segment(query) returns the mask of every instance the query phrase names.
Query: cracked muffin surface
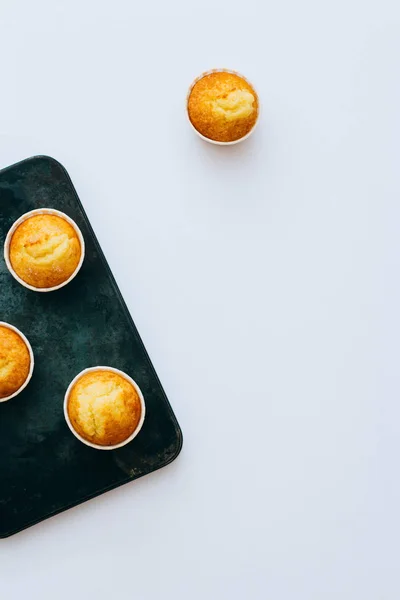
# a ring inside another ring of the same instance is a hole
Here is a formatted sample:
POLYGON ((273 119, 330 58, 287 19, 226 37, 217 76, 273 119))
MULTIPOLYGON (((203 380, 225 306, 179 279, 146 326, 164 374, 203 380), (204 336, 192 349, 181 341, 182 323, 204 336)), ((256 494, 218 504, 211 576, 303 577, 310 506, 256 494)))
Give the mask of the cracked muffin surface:
POLYGON ((257 94, 250 84, 243 78, 236 74, 227 72, 214 72, 206 75, 197 81, 191 90, 188 101, 188 115, 193 126, 204 136, 215 141, 226 142, 236 141, 248 134, 254 126, 257 120, 259 107, 257 94))
POLYGON ((140 399, 136 389, 122 376, 116 373, 104 370, 83 374, 73 386, 69 395, 67 408, 70 421, 77 433, 86 440, 94 444, 105 446, 112 446, 123 442, 135 431, 140 421, 142 408, 140 399))
POLYGON ((73 226, 60 216, 49 214, 39 214, 28 218, 17 227, 11 239, 9 251, 10 263, 16 274, 26 283, 37 288, 49 288, 57 286, 65 282, 72 276, 79 264, 82 250, 77 233, 73 226))
POLYGON ((30 369, 31 361, 29 350, 24 341, 16 332, 4 326, 0 326, 0 399, 6 398, 18 391, 25 382, 28 377, 30 369))

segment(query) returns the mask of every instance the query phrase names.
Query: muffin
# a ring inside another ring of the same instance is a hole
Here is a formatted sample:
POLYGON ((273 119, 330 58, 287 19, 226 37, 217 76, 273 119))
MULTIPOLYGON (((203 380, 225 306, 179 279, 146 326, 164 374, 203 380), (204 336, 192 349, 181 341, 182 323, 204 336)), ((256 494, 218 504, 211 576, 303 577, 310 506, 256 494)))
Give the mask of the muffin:
POLYGON ((134 435, 143 421, 144 415, 144 404, 139 389, 129 380, 121 372, 101 368, 88 370, 76 378, 67 392, 65 409, 72 428, 83 440, 98 447, 108 447, 121 445, 134 435))
POLYGON ((38 289, 53 288, 67 282, 79 267, 83 250, 77 231, 68 221, 58 214, 37 213, 21 221, 13 233, 10 241, 8 253, 10 264, 15 273, 22 281, 31 286, 38 289))
POLYGON ((215 71, 206 74, 195 82, 190 91, 187 106, 189 119, 196 130, 203 136, 216 142, 231 143, 239 140, 249 134, 255 125, 258 117, 259 109, 258 97, 253 87, 241 76, 232 72, 224 71, 215 71))
POLYGON ((17 393, 30 377, 31 373, 31 356, 29 348, 18 332, 0 323, 0 401, 4 401, 7 398, 17 393))

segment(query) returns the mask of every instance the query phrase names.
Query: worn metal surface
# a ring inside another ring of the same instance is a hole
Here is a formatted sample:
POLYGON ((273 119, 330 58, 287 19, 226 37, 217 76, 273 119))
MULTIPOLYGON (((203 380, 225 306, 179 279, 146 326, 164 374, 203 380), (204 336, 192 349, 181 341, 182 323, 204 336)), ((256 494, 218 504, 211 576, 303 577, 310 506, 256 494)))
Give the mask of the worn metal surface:
POLYGON ((30 384, 18 397, 0 405, 0 537, 5 537, 108 490, 162 467, 176 458, 182 446, 181 431, 160 383, 118 289, 67 173, 57 161, 48 157, 35 157, 0 171, 0 319, 16 326, 28 337, 35 355, 35 370, 30 384), (135 440, 120 450, 105 452, 94 450, 79 442, 70 432, 64 420, 63 403, 65 391, 73 377, 84 368, 96 365, 110 365, 126 372, 141 386, 146 402, 146 419, 142 430, 135 440), (56 208, 68 214, 80 227, 86 242, 86 256, 81 272, 68 286, 56 292, 45 294, 29 291, 12 278, 6 268, 2 253, 5 236, 12 223, 25 212, 44 207, 56 208))

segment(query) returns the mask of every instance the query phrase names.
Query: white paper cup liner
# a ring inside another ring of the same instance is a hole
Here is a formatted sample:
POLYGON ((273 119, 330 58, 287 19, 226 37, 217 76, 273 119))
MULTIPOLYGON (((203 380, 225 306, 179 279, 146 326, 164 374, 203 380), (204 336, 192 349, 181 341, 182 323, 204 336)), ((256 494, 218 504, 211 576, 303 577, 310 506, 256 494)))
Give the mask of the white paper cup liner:
POLYGON ((83 236, 78 226, 73 219, 64 213, 55 209, 47 208, 33 210, 24 214, 16 221, 14 223, 7 234, 4 246, 4 256, 7 267, 11 274, 21 285, 30 290, 37 292, 51 292, 60 289, 70 283, 77 275, 83 263, 85 255, 85 244, 83 236), (18 275, 14 270, 11 264, 9 253, 11 240, 18 226, 26 220, 36 215, 44 215, 42 214, 54 215, 64 219, 66 221, 74 228, 80 242, 81 250, 81 255, 80 260, 74 272, 67 280, 56 286, 47 288, 38 288, 27 283, 22 279, 18 275))
POLYGON ((0 403, 6 402, 19 395, 27 386, 32 376, 34 368, 34 356, 32 348, 28 340, 24 334, 14 326, 8 323, 0 321, 0 326, 7 328, 13 331, 18 334, 25 344, 28 349, 30 357, 30 367, 28 375, 25 381, 22 385, 17 391, 10 395, 6 397, 0 399, 0 403))
POLYGON ((71 382, 66 392, 64 400, 64 414, 68 427, 78 440, 92 448, 100 450, 114 450, 122 447, 131 442, 139 433, 143 425, 146 411, 144 397, 137 383, 132 378, 122 371, 112 367, 106 366, 96 366, 81 371, 71 382), (68 408, 69 397, 73 387, 80 378, 87 373, 95 372, 98 371, 108 371, 119 375, 128 381, 134 388, 138 394, 141 406, 141 416, 138 425, 130 436, 125 440, 116 445, 108 446, 100 445, 92 443, 81 436, 77 432, 74 428, 69 417, 68 408))
POLYGON ((185 110, 187 119, 191 127, 200 138, 212 144, 224 146, 233 145, 237 144, 249 138, 254 131, 259 121, 260 113, 260 101, 258 92, 252 83, 244 76, 240 73, 230 69, 221 68, 217 69, 212 69, 204 72, 193 81, 189 88, 186 98, 185 110), (189 116, 188 105, 189 99, 193 88, 197 82, 206 76, 217 72, 224 72, 237 75, 248 83, 256 93, 258 101, 258 109, 257 118, 251 130, 244 136, 236 140, 227 142, 214 140, 205 136, 198 131, 191 121, 189 116))

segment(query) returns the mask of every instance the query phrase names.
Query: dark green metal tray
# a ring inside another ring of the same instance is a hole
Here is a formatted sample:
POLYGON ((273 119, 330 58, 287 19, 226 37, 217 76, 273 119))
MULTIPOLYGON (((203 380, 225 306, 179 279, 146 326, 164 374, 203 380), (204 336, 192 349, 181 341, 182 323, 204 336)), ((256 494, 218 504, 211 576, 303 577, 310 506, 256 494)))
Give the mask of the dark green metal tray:
POLYGON ((0 171, 0 320, 13 324, 28 337, 35 355, 35 368, 31 382, 19 396, 0 405, 0 537, 6 537, 51 516, 166 465, 177 457, 182 447, 182 434, 163 389, 121 295, 70 179, 62 165, 50 157, 38 156, 26 160, 0 171), (139 384, 146 400, 146 418, 141 432, 130 444, 118 450, 104 452, 87 447, 75 438, 69 430, 63 416, 63 400, 66 389, 75 375, 85 368, 97 365, 109 365, 125 371, 139 384), (31 210, 46 207, 61 210, 75 220, 81 229, 86 242, 86 257, 81 271, 69 285, 55 292, 35 293, 21 286, 8 272, 3 257, 3 246, 7 231, 18 217, 31 210))

